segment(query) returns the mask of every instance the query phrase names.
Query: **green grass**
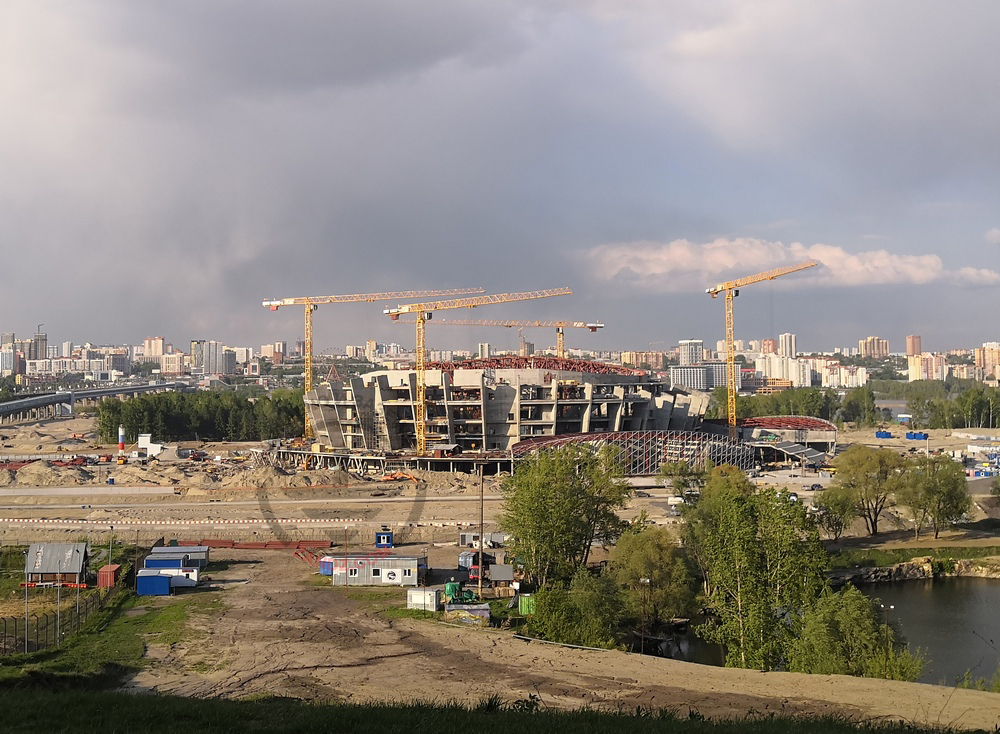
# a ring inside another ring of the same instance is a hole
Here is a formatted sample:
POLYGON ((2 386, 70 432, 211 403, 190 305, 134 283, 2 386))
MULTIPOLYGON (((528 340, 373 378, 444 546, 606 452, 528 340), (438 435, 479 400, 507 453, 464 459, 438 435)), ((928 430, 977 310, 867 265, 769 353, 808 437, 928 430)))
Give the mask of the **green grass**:
POLYGON ((937 560, 949 560, 972 559, 994 556, 1000 556, 1000 546, 982 546, 976 547, 905 548, 893 549, 845 549, 831 555, 830 559, 831 567, 835 569, 842 568, 881 567, 909 561, 916 557, 930 556, 937 560))
POLYGON ((79 633, 60 648, 0 658, 0 689, 41 687, 64 689, 85 688, 89 689, 115 686, 126 676, 141 669, 147 644, 172 645, 197 635, 187 624, 193 615, 215 615, 221 608, 222 602, 219 593, 192 594, 168 599, 140 598, 128 593, 120 593, 105 609, 93 615, 79 633))
POLYGON ((131 734, 158 733, 241 734, 311 732, 375 732, 417 734, 440 734, 444 732, 476 732, 480 734, 508 734, 512 731, 526 732, 636 734, 656 733, 671 734, 787 734, 805 732, 820 734, 855 734, 869 732, 918 734, 945 730, 903 724, 874 722, 857 725, 844 718, 832 717, 810 719, 761 715, 711 722, 696 712, 642 709, 602 712, 591 710, 564 712, 545 710, 544 701, 536 698, 507 702, 494 695, 470 706, 456 703, 390 704, 314 704, 286 698, 258 697, 241 701, 214 699, 184 699, 168 696, 139 696, 115 693, 21 691, 0 693, 5 734, 43 732, 47 734, 127 732, 131 734))
POLYGON ((417 609, 408 609, 404 607, 396 606, 389 606, 379 611, 383 616, 390 619, 439 619, 443 616, 441 612, 437 612, 417 609))

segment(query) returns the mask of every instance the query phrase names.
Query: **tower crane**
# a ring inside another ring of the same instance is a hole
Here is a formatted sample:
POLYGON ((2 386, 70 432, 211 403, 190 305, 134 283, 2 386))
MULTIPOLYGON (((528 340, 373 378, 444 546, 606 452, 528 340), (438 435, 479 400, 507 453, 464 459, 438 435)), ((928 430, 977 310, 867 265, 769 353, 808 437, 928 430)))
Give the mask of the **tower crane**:
POLYGON ((567 321, 563 320, 547 321, 488 320, 439 319, 433 321, 433 325, 480 326, 514 328, 518 328, 519 336, 522 329, 527 328, 555 328, 557 332, 557 356, 565 359, 565 343, 564 328, 585 328, 593 332, 605 327, 602 322, 567 321))
POLYGON ((726 326, 727 400, 728 432, 731 439, 736 439, 737 429, 736 398, 737 390, 737 377, 735 355, 735 338, 733 300, 739 293, 739 288, 762 281, 769 280, 818 265, 816 260, 807 261, 762 272, 757 274, 719 284, 706 290, 714 299, 720 293, 725 292, 726 326))
MULTIPOLYGON (((385 300, 406 299, 481 293, 485 290, 481 288, 466 288, 462 289, 438 290, 424 290, 337 295, 312 297, 294 297, 262 301, 262 305, 276 312, 281 306, 301 305, 305 307, 305 335, 304 340, 305 362, 304 393, 308 393, 313 387, 313 350, 312 315, 319 305, 326 304, 352 302, 372 302, 385 300)), ((309 440, 314 434, 308 411, 304 412, 304 436, 309 440)))
POLYGON ((495 294, 439 301, 400 305, 395 308, 387 308, 383 311, 395 321, 402 314, 416 314, 416 395, 414 417, 417 448, 417 455, 421 457, 426 455, 426 365, 425 324, 434 311, 461 308, 473 308, 478 306, 537 299, 573 294, 569 288, 552 289, 517 293, 495 294))

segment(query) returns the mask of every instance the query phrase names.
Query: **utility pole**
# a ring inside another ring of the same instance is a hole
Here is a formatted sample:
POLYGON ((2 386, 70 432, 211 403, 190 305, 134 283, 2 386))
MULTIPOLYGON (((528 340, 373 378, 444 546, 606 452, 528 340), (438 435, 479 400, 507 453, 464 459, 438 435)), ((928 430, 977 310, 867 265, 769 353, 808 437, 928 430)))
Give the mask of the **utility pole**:
POLYGON ((483 555, 484 543, 484 474, 485 464, 481 463, 479 468, 480 470, 480 512, 479 535, 479 563, 478 586, 478 598, 482 602, 483 594, 483 578, 485 570, 485 564, 483 555))
POLYGON ((27 570, 28 565, 28 550, 24 550, 25 560, 25 605, 24 628, 24 651, 26 655, 28 652, 28 616, 29 612, 28 605, 29 604, 28 589, 29 578, 27 570))

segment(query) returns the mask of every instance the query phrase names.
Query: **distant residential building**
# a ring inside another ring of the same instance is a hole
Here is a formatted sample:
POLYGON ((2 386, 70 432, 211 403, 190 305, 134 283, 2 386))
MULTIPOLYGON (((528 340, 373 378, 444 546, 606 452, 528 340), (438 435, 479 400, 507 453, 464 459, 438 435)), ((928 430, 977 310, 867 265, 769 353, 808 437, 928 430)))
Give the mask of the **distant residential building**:
POLYGON ((703 340, 697 339, 680 340, 678 347, 679 363, 680 366, 686 366, 699 364, 704 361, 704 345, 703 340))
POLYGON ((874 336, 871 336, 859 341, 859 353, 862 358, 883 359, 889 356, 890 352, 889 340, 874 336))
POLYGON ((73 344, 70 340, 62 343, 61 356, 65 358, 71 357, 73 352, 73 344))
POLYGON ((791 333, 784 333, 779 336, 778 356, 793 358, 798 356, 796 340, 796 335, 791 333))
POLYGON ((1000 365, 1000 343, 996 342, 987 342, 981 347, 975 349, 973 355, 975 367, 981 370, 983 377, 998 376, 997 366, 1000 365))
POLYGON ((491 355, 491 348, 489 342, 478 343, 477 353, 479 359, 488 359, 491 355))
POLYGON ((927 380, 943 380, 949 375, 949 368, 945 355, 923 353, 907 357, 908 375, 908 381, 927 380))
POLYGON ((365 355, 365 347, 360 345, 347 345, 345 349, 345 354, 347 358, 356 359, 363 358, 365 355))
POLYGON ((765 354, 777 354, 778 350, 778 344, 776 340, 772 339, 765 339, 761 341, 760 353, 765 354))
POLYGON ((164 337, 160 336, 154 337, 145 337, 143 344, 143 355, 149 357, 158 357, 164 355, 164 337))
POLYGON ((910 357, 919 355, 923 352, 921 344, 921 336, 917 335, 908 335, 906 338, 906 356, 910 357))
POLYGON ((2 332, 0 335, 0 349, 8 346, 12 346, 15 340, 15 334, 12 332, 2 332))
MULTIPOLYGON (((727 365, 723 362, 716 362, 697 365, 679 366, 670 366, 669 371, 669 378, 672 388, 679 387, 704 391, 708 391, 718 387, 725 387, 727 383, 727 365)), ((737 381, 741 380, 741 371, 737 369, 737 381)), ((742 386, 737 384, 737 390, 742 386)))

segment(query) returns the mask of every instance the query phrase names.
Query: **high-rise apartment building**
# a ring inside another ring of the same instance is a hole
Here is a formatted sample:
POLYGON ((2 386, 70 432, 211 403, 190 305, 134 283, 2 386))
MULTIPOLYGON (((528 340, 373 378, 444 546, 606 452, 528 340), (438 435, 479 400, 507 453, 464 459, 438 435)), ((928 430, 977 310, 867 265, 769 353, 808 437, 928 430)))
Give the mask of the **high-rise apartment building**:
POLYGON ((477 352, 478 358, 483 359, 489 358, 491 355, 491 348, 489 343, 484 342, 478 344, 478 350, 477 352))
POLYGON ((205 371, 206 364, 205 351, 206 340, 193 340, 191 343, 190 358, 190 363, 192 370, 205 371))
POLYGON ((796 335, 791 333, 784 333, 779 336, 778 355, 782 357, 790 358, 794 358, 798 355, 796 340, 796 335))
POLYGON ((15 340, 15 334, 12 332, 2 332, 0 335, 0 348, 12 346, 15 340))
POLYGON ((73 344, 70 340, 62 343, 61 352, 61 357, 67 358, 72 356, 73 348, 73 344))
POLYGON ((27 359, 46 359, 48 351, 47 334, 40 332, 36 332, 33 337, 30 353, 27 359))
POLYGON ((921 336, 917 335, 908 335, 906 338, 906 356, 909 357, 920 355, 922 354, 921 336))
POLYGON ((160 336, 155 337, 145 337, 143 345, 143 356, 148 357, 158 357, 164 355, 164 337, 160 336))
POLYGON ((378 355, 377 344, 376 340, 367 340, 365 346, 365 358, 370 362, 374 362, 378 355))
POLYGON ((874 336, 870 336, 865 339, 859 341, 859 353, 862 358, 884 359, 889 356, 890 351, 889 340, 874 336))
POLYGON ((704 345, 703 340, 697 339, 688 339, 679 341, 678 351, 679 357, 679 366, 685 366, 699 364, 704 361, 704 345))
POLYGON ((776 340, 772 339, 765 339, 761 341, 760 353, 765 354, 777 354, 778 350, 778 344, 776 340))
POLYGON ((943 380, 947 378, 949 371, 945 355, 939 354, 922 353, 921 354, 907 356, 908 381, 927 380, 943 380))

